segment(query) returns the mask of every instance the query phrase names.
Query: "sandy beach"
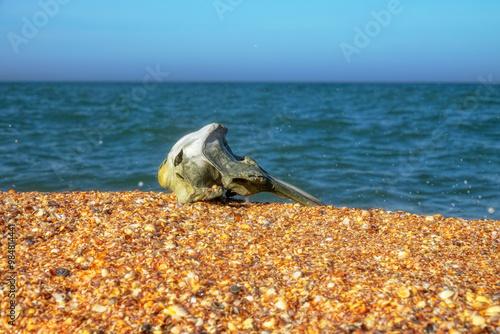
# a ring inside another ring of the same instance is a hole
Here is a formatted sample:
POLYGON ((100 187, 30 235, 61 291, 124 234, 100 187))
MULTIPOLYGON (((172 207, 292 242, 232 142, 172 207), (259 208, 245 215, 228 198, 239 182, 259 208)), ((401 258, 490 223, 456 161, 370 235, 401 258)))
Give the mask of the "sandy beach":
POLYGON ((1 259, 1 289, 0 332, 17 333, 217 333, 231 332, 252 333, 500 333, 500 222, 492 220, 469 220, 371 209, 337 208, 331 206, 308 208, 295 204, 257 203, 199 203, 178 205, 173 194, 150 192, 102 192, 16 193, 11 191, 0 193, 1 259), (16 243, 14 252, 8 252, 12 241, 16 243))

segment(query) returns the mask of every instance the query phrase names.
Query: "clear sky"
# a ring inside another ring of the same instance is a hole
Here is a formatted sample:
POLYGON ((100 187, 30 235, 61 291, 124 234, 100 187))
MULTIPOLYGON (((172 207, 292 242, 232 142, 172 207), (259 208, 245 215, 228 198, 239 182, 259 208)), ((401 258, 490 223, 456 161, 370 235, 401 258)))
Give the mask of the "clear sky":
POLYGON ((69 81, 141 81, 146 74, 146 67, 170 73, 168 81, 382 81, 477 82, 479 76, 492 76, 495 83, 500 77, 500 0, 429 1, 421 0, 361 0, 357 1, 335 0, 296 1, 292 0, 46 0, 36 1, 0 0, 0 81, 69 81))

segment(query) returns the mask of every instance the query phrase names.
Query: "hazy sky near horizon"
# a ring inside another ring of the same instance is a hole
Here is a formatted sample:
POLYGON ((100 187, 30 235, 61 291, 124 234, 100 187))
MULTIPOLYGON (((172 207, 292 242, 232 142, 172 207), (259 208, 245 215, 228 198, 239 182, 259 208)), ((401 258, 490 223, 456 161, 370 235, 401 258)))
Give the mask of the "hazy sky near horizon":
POLYGON ((500 76, 500 0, 471 1, 373 0, 346 1, 334 0, 299 1, 291 0, 148 0, 144 1, 52 0, 29 1, 0 0, 0 81, 140 81, 148 74, 147 67, 169 73, 169 81, 340 81, 477 82, 479 76, 492 77, 495 82, 500 76))

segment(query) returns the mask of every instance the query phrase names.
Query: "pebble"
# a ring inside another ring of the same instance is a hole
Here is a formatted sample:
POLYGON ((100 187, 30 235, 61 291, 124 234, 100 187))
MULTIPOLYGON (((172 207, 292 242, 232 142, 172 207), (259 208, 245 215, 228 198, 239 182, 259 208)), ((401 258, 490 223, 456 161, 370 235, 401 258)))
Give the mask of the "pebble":
POLYGON ((270 328, 275 326, 276 322, 277 321, 273 318, 271 318, 271 319, 267 321, 262 324, 264 326, 262 327, 270 328))
POLYGON ((444 300, 452 297, 455 293, 454 291, 450 290, 445 290, 440 293, 439 292, 439 297, 444 300))
POLYGON ((242 328, 247 330, 249 329, 253 329, 253 324, 254 320, 251 318, 247 318, 243 323, 243 324, 242 328))
POLYGON ((403 258, 407 257, 408 253, 404 251, 400 251, 398 254, 398 257, 403 258))
POLYGON ((92 307, 92 309, 93 311, 101 313, 106 311, 107 307, 102 305, 97 304, 92 307))
POLYGON ((350 219, 346 217, 346 218, 343 219, 341 223, 343 225, 349 225, 351 224, 351 220, 350 219))
POLYGON ((189 314, 188 313, 182 306, 174 304, 175 305, 172 305, 167 308, 167 312, 171 315, 174 315, 181 318, 185 317, 189 314))
POLYGON ((152 243, 152 245, 156 248, 162 248, 164 245, 161 241, 155 240, 152 243))
POLYGON ((176 248, 176 245, 172 242, 168 241, 170 242, 166 242, 165 244, 165 248, 168 249, 172 249, 176 248))
POLYGON ((151 224, 148 224, 144 225, 144 230, 149 231, 147 232, 151 232, 153 233, 157 231, 156 227, 154 226, 156 225, 151 224))
POLYGON ((230 289, 230 292, 236 294, 241 292, 242 290, 242 288, 236 285, 232 285, 230 289))
POLYGON ((280 299, 275 305, 278 309, 282 310, 286 310, 287 309, 287 305, 285 301, 282 299, 280 299))
POLYGON ((419 301, 417 304, 417 307, 421 308, 425 308, 426 304, 427 304, 426 301, 422 300, 423 301, 419 301))
POLYGON ((138 275, 138 273, 136 271, 132 271, 128 273, 124 276, 125 279, 130 280, 135 279, 138 275))
POLYGON ((85 257, 79 257, 74 261, 77 263, 82 263, 86 261, 85 257))
POLYGON ((34 216, 39 217, 43 216, 45 214, 45 210, 44 209, 41 209, 37 210, 34 214, 34 216))
POLYGON ((215 301, 212 303, 212 307, 215 307, 213 308, 221 310, 225 309, 225 308, 224 304, 223 304, 219 302, 215 301))
POLYGON ((69 275, 69 270, 65 268, 57 268, 56 271, 56 276, 61 277, 65 277, 69 275))
POLYGON ((436 219, 432 216, 426 216, 425 219, 426 222, 434 222, 435 220, 436 219))
POLYGON ((474 315, 471 320, 471 323, 476 326, 481 326, 485 324, 486 323, 486 319, 483 317, 479 315, 474 315))
POLYGON ((140 288, 138 288, 134 290, 132 294, 134 297, 138 297, 139 295, 142 291, 140 288))
POLYGON ((397 295, 402 298, 408 298, 410 296, 410 292, 409 289, 403 286, 397 289, 397 295))
POLYGON ((131 231, 131 229, 127 227, 123 229, 123 232, 128 235, 133 235, 134 233, 132 229, 131 231))
POLYGON ((485 315, 490 316, 500 316, 500 307, 499 305, 495 305, 490 307, 485 311, 485 315))
POLYGON ((63 303, 65 300, 66 299, 66 295, 62 293, 56 293, 52 295, 56 302, 59 303, 63 303))

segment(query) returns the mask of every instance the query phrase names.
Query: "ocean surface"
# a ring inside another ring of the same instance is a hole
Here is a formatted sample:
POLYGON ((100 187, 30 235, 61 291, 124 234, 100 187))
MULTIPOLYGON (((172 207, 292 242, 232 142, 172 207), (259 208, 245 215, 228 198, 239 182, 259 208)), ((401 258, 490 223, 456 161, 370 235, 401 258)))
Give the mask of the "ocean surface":
MULTIPOLYGON (((418 214, 436 214, 473 219, 500 219, 500 85, 476 84, 349 84, 266 83, 258 84, 218 83, 165 83, 145 86, 139 83, 0 83, 0 190, 55 192, 83 190, 116 191, 130 190, 163 191, 156 178, 158 168, 175 142, 183 136, 213 122, 228 126, 227 141, 235 154, 251 156, 269 173, 310 193, 329 205, 406 211, 418 214)), ((251 201, 287 201, 268 194, 252 196, 251 201)))

